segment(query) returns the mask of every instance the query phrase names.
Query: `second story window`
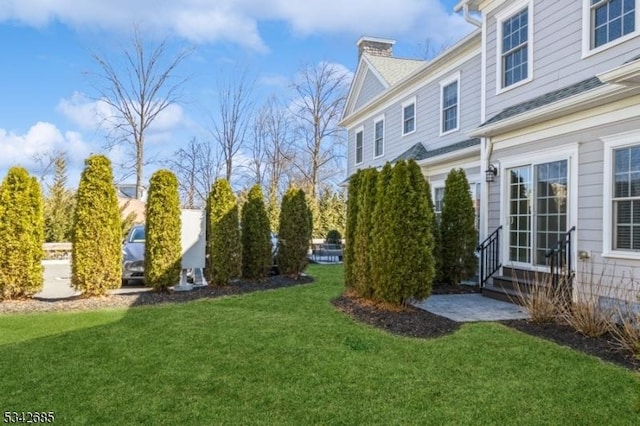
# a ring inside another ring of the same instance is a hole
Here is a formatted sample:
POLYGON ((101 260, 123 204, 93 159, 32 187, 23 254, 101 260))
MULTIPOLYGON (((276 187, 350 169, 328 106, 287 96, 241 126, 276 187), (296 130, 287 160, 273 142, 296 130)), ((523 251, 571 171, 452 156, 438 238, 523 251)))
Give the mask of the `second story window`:
POLYGON ((501 52, 502 88, 508 87, 518 82, 525 80, 529 77, 528 73, 529 47, 529 8, 527 7, 501 23, 501 52))
POLYGON ((363 162, 363 130, 358 130, 356 133, 355 155, 355 164, 359 164, 363 162))
POLYGON ((415 98, 412 100, 407 102, 402 105, 403 117, 403 135, 406 135, 415 131, 415 98))
POLYGON ((454 76, 440 83, 441 89, 441 134, 443 134, 457 130, 459 125, 459 73, 454 76))
POLYGON ((380 117, 375 121, 374 128, 374 157, 381 157, 384 153, 384 117, 380 117))
POLYGON ((617 39, 634 32, 636 28, 636 0, 590 0, 590 16, 591 48, 597 48, 617 39))

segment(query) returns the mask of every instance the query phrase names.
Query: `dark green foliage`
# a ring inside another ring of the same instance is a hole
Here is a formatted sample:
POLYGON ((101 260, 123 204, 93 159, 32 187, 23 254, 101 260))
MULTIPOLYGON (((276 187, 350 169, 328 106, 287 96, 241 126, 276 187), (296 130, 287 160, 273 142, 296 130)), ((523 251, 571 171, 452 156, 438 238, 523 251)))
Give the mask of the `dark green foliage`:
POLYGON ((181 270, 181 217, 179 187, 176 176, 169 170, 162 169, 155 172, 150 179, 148 196, 145 213, 146 221, 145 261, 144 265, 145 281, 146 285, 158 291, 166 291, 167 287, 178 284, 180 280, 181 270))
POLYGON ((347 206, 347 215, 345 235, 345 247, 343 251, 344 271, 344 279, 346 287, 350 288, 354 287, 355 281, 354 275, 355 273, 355 267, 354 263, 355 257, 355 238, 357 226, 358 210, 358 196, 362 171, 359 170, 349 178, 347 206))
POLYGON ((29 297, 41 290, 43 283, 43 270, 41 262, 44 257, 43 245, 44 241, 44 222, 43 201, 40 187, 36 179, 30 176, 23 167, 12 167, 0 186, 0 300, 29 297))
POLYGON ((277 254, 278 267, 281 274, 292 276, 297 278, 302 273, 308 262, 307 255, 312 234, 312 230, 313 224, 311 211, 307 203, 305 194, 303 190, 299 189, 289 188, 283 197, 280 212, 280 226, 278 234, 278 256, 277 254))
POLYGON ((326 235, 325 242, 328 244, 341 244, 342 242, 342 237, 341 233, 337 230, 334 229, 329 231, 326 235))
POLYGON ((455 285, 459 284, 461 280, 473 277, 476 272, 477 260, 475 253, 477 242, 477 231, 475 225, 475 213, 468 182, 463 169, 453 169, 446 178, 440 229, 442 268, 442 280, 446 283, 455 285))
POLYGON ((262 191, 260 185, 254 185, 249 191, 247 200, 242 208, 241 230, 242 252, 242 277, 249 279, 263 279, 267 277, 270 268, 273 261, 272 256, 272 245, 270 235, 270 226, 264 203, 262 191))
POLYGON ((373 259, 371 255, 372 240, 377 237, 372 232, 373 220, 372 216, 375 209, 378 172, 374 169, 367 169, 362 172, 360 183, 360 190, 358 196, 358 214, 355 237, 355 250, 354 263, 355 267, 354 278, 354 288, 359 295, 366 298, 370 298, 374 296, 374 291, 371 268, 371 263, 373 259))
POLYGON ((121 221, 113 178, 111 163, 108 158, 102 155, 94 155, 85 160, 85 168, 82 174, 76 196, 76 205, 72 236, 73 243, 71 264, 72 270, 71 282, 74 287, 89 296, 102 295, 106 294, 108 290, 118 288, 121 283, 122 272, 121 221))
POLYGON ((207 253, 205 275, 211 285, 227 285, 231 279, 239 277, 241 273, 241 247, 238 204, 229 182, 225 179, 218 179, 213 185, 207 201, 207 253))
POLYGON ((60 155, 55 158, 54 162, 55 170, 52 184, 48 188, 48 195, 44 203, 45 237, 45 242, 62 242, 71 241, 71 237, 75 204, 75 197, 73 192, 66 188, 67 178, 67 172, 66 159, 64 155, 60 155))
POLYGON ((374 217, 371 267, 374 286, 374 295, 376 299, 396 304, 405 304, 409 298, 423 299, 430 294, 435 271, 433 253, 433 211, 429 209, 428 196, 428 186, 416 163, 399 161, 392 170, 390 166, 386 165, 378 180, 374 217))
POLYGON ((375 293, 379 292, 378 288, 386 287, 390 286, 391 269, 393 266, 389 250, 391 244, 394 237, 393 234, 394 230, 392 225, 395 220, 391 217, 390 204, 388 198, 393 169, 390 163, 386 163, 378 175, 375 194, 376 194, 375 204, 371 220, 371 248, 369 252, 370 276, 371 284, 375 293))

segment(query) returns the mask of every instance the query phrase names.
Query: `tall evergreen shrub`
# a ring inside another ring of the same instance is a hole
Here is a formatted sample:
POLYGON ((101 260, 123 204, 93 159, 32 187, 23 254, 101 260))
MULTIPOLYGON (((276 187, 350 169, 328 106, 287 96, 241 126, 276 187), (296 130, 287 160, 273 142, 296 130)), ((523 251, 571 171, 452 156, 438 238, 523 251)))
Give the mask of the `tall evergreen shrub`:
POLYGON ((179 283, 181 272, 181 214, 178 181, 175 175, 169 170, 162 169, 155 172, 150 179, 148 195, 145 212, 146 222, 145 260, 144 265, 145 282, 148 287, 152 287, 158 291, 165 291, 168 287, 179 283))
POLYGON ((89 296, 102 295, 106 294, 108 290, 117 288, 121 285, 122 271, 122 241, 120 213, 113 178, 111 163, 108 158, 102 155, 94 155, 85 160, 85 167, 82 173, 77 193, 72 235, 72 253, 71 266, 72 272, 71 281, 73 286, 78 290, 89 296))
POLYGON ((371 269, 371 258, 370 254, 372 242, 376 237, 372 232, 372 228, 373 222, 372 217, 376 202, 376 194, 378 175, 376 169, 371 168, 363 171, 361 177, 361 185, 357 200, 358 206, 358 215, 354 240, 355 244, 354 265, 355 263, 354 286, 357 293, 361 296, 367 298, 371 298, 374 292, 371 269))
POLYGON ((280 226, 278 234, 278 267, 281 274, 292 276, 296 278, 302 273, 308 262, 307 254, 312 234, 313 226, 313 221, 311 211, 307 203, 304 191, 300 189, 290 188, 284 195, 282 200, 279 220, 280 226))
POLYGON ((371 233, 372 237, 369 263, 371 277, 374 293, 374 298, 380 299, 383 292, 382 288, 386 288, 391 286, 392 268, 394 259, 390 251, 394 238, 394 229, 393 224, 395 219, 392 216, 389 190, 393 173, 393 168, 390 163, 386 163, 378 175, 376 186, 376 199, 372 217, 372 222, 371 233))
POLYGON ((267 277, 270 268, 273 261, 272 256, 272 246, 270 234, 270 226, 264 203, 262 191, 260 185, 254 185, 249 191, 247 200, 242 208, 241 230, 242 252, 242 277, 249 279, 255 279, 259 280, 267 277))
POLYGON ((240 277, 241 272, 241 247, 238 206, 236 198, 229 183, 226 179, 220 178, 213 185, 207 201, 207 239, 206 276, 211 285, 227 285, 232 278, 240 277))
POLYGON ((475 212, 468 181, 463 169, 454 169, 448 174, 445 184, 440 230, 442 268, 441 277, 445 283, 456 285, 462 280, 473 277, 476 272, 477 264, 477 259, 475 255, 475 250, 477 243, 477 231, 475 225, 475 212))
POLYGON ((12 167, 0 186, 0 300, 29 297, 41 290, 43 283, 43 270, 41 262, 44 256, 43 248, 44 238, 44 214, 43 199, 38 181, 33 177, 22 167, 12 167))
POLYGON ((357 226, 358 210, 358 196, 362 171, 359 170, 349 178, 349 182, 347 196, 347 214, 345 234, 345 247, 343 251, 344 271, 344 280, 347 288, 353 288, 355 284, 355 238, 357 226))

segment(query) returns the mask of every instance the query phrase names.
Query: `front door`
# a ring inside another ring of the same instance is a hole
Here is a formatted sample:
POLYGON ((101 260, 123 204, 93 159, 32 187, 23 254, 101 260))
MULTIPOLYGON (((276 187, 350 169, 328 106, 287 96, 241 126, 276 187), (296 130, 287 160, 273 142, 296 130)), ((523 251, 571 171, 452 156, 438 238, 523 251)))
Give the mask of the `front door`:
POLYGON ((567 159, 558 161, 521 166, 508 169, 509 191, 508 215, 509 231, 508 237, 509 247, 509 258, 511 262, 528 265, 547 265, 546 254, 567 231, 568 165, 567 159))

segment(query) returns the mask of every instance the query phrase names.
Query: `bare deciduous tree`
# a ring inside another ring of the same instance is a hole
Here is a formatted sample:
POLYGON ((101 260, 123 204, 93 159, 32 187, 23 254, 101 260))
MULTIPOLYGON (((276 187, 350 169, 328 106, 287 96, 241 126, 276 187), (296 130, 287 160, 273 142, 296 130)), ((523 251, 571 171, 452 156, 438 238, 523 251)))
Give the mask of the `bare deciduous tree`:
POLYGON ((212 185, 220 174, 221 161, 209 142, 202 142, 193 137, 186 146, 175 152, 172 159, 167 162, 170 169, 174 171, 179 181, 179 187, 183 202, 184 208, 198 208, 204 206, 212 185))
POLYGON ((98 76, 103 84, 98 87, 99 100, 106 103, 112 111, 113 116, 103 117, 110 128, 110 146, 122 143, 130 144, 134 149, 134 162, 131 168, 135 170, 136 180, 136 192, 138 199, 142 193, 143 170, 145 163, 144 145, 146 132, 157 117, 171 105, 179 103, 182 97, 182 88, 187 79, 177 76, 177 67, 190 55, 191 49, 185 49, 171 54, 166 40, 152 46, 144 42, 138 27, 134 27, 134 32, 130 47, 123 50, 122 55, 123 63, 119 63, 97 54, 92 55, 101 70, 98 76))
POLYGON ((250 127, 250 121, 253 108, 253 82, 248 80, 247 71, 241 71, 224 76, 219 80, 218 89, 218 117, 212 117, 213 126, 211 133, 219 147, 225 164, 225 178, 231 183, 234 156, 238 153, 246 141, 247 133, 250 127))
POLYGON ((296 161, 296 167, 302 174, 311 197, 315 199, 321 180, 330 179, 342 173, 339 163, 340 150, 344 143, 344 131, 338 127, 338 123, 346 98, 348 86, 348 76, 346 72, 335 65, 327 62, 305 67, 300 73, 293 86, 297 96, 293 103, 292 111, 297 123, 298 146, 300 154, 296 161))

